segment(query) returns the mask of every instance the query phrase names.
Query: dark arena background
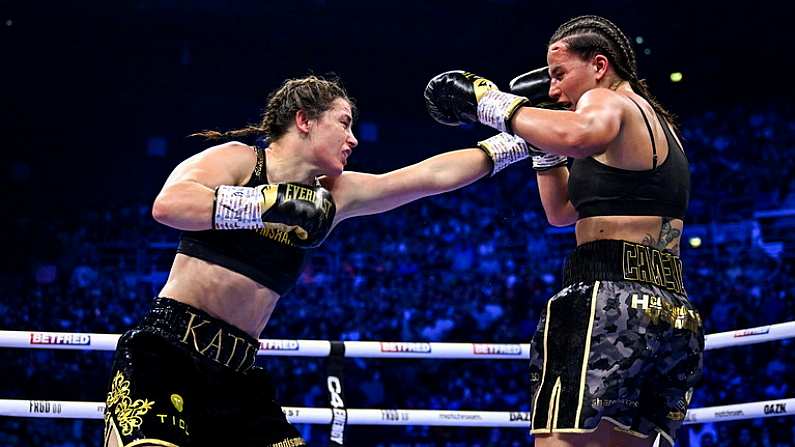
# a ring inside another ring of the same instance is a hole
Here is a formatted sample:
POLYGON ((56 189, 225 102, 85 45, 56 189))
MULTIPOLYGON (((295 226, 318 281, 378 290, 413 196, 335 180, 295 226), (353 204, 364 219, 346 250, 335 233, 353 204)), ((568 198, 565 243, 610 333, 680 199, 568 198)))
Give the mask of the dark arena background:
MULTIPOLYGON (((677 446, 795 446, 795 351, 791 340, 795 315, 795 184, 792 177, 795 139, 791 6, 771 3, 633 2, 625 0, 596 3, 517 1, 265 1, 169 0, 44 2, 0 0, 0 126, 2 130, 2 294, 0 306, 0 446, 97 446, 102 440, 102 414, 70 417, 63 401, 105 402, 112 350, 14 348, 14 334, 80 349, 84 334, 121 334, 138 320, 165 281, 179 233, 152 220, 152 202, 174 165, 210 144, 187 134, 206 129, 228 130, 258 121, 267 94, 288 77, 336 73, 356 100, 361 113, 353 129, 360 141, 345 169, 381 173, 451 149, 469 147, 494 133, 484 127, 448 128, 435 123, 424 109, 423 90, 431 76, 452 69, 468 69, 505 86, 516 75, 545 64, 546 41, 562 21, 580 14, 599 14, 616 22, 634 42, 641 73, 658 99, 678 116, 692 175, 692 190, 682 249, 688 293, 703 317, 706 334, 722 334, 733 344, 705 352, 704 380, 694 394, 691 409, 720 407, 689 417, 679 434, 677 446), (748 345, 743 340, 767 336, 772 338, 748 345)), ((312 256, 296 288, 281 299, 262 339, 353 341, 493 343, 528 344, 546 300, 559 288, 562 258, 574 247, 573 227, 551 228, 543 215, 533 171, 525 161, 458 191, 424 199, 382 215, 350 220, 340 225, 312 256)), ((448 425, 356 425, 352 411, 344 431, 345 445, 396 447, 525 446, 533 444, 525 427, 530 401, 527 359, 428 359, 344 358, 342 385, 346 409, 437 410, 448 425), (509 413, 513 426, 465 427, 483 412, 509 413)), ((327 379, 333 358, 262 356, 256 361, 273 375, 281 405, 330 409, 327 379)), ((297 425, 311 446, 331 445, 327 423, 297 425)), ((414 414, 383 410, 378 422, 397 422, 414 414)))

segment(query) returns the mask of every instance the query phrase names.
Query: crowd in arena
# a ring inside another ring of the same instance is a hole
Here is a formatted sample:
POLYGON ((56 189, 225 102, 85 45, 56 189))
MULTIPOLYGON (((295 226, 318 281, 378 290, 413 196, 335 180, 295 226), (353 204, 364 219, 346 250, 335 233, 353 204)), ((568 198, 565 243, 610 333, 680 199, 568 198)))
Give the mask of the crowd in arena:
MULTIPOLYGON (((562 259, 575 245, 573 229, 549 227, 539 203, 533 171, 521 164, 456 192, 426 199, 382 215, 355 219, 341 224, 311 257, 296 287, 282 298, 261 338, 339 340, 528 343, 547 299, 560 287, 562 259)), ((791 176, 795 143, 795 120, 789 110, 771 106, 766 109, 739 109, 706 113, 681 123, 692 174, 691 221, 702 242, 698 247, 688 244, 690 227, 685 226, 682 251, 687 292, 701 313, 706 334, 795 320, 795 253, 776 249, 753 216, 756 211, 795 208, 795 190, 791 176)), ((151 220, 149 203, 84 213, 78 220, 36 220, 19 218, 12 222, 14 236, 29 243, 2 270, 5 297, 0 302, 0 329, 9 330, 121 333, 133 326, 164 283, 179 234, 151 220)), ((530 400, 527 361, 346 359, 344 381, 346 407, 379 408, 528 411, 530 400)), ((703 382, 693 396, 692 408, 794 397, 795 353, 791 340, 706 351, 703 382)), ((5 378, 0 383, 0 398, 104 401, 112 353, 106 352, 0 349, 5 378)), ((525 429, 348 426, 345 433, 349 444, 391 447, 522 446, 530 442, 525 429)), ((795 446, 795 424, 788 416, 731 422, 687 425, 680 432, 678 446, 795 446)), ((101 420, 1 418, 0 444, 69 447, 98 445, 102 430, 101 420)), ((328 407, 325 358, 259 357, 258 362, 275 378, 280 401, 284 406, 328 407)), ((329 427, 303 424, 299 427, 310 445, 326 445, 329 427)))

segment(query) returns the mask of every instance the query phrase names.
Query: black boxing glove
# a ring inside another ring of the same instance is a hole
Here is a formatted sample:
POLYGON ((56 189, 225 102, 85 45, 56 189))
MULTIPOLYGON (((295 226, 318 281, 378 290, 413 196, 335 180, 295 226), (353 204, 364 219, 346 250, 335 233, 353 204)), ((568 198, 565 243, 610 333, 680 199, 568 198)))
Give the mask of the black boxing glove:
POLYGON ((424 95, 428 112, 439 123, 451 126, 458 126, 462 124, 479 122, 504 132, 510 130, 510 120, 517 109, 527 102, 526 98, 512 94, 499 91, 494 83, 482 77, 463 71, 449 71, 433 77, 426 87, 424 95))
POLYGON ((528 106, 550 109, 567 110, 571 105, 557 102, 549 96, 549 91, 551 83, 551 79, 548 72, 548 66, 542 67, 520 75, 510 81, 509 86, 511 93, 528 98, 528 106))
POLYGON ((311 248, 320 245, 330 230, 335 215, 336 209, 331 193, 323 187, 306 185, 295 183, 282 183, 278 184, 265 184, 253 188, 223 185, 216 188, 213 215, 213 229, 274 229, 286 232, 291 243, 299 248, 311 248))

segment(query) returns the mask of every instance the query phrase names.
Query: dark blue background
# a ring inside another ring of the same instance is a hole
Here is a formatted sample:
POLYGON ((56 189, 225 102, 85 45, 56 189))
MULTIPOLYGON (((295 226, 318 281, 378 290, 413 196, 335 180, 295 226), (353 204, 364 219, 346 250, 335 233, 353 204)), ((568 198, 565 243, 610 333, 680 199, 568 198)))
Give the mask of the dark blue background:
MULTIPOLYGON (((494 132, 484 128, 451 129, 435 124, 425 113, 421 91, 434 74, 459 67, 485 75, 503 87, 516 75, 545 64, 545 44, 560 22, 576 15, 596 13, 614 20, 636 44, 640 72, 658 98, 680 118, 694 182, 684 238, 700 236, 703 246, 683 249, 687 288, 710 333, 795 320, 793 265, 795 219, 759 213, 795 209, 792 175, 795 140, 791 7, 767 2, 612 2, 448 1, 299 1, 283 2, 158 1, 86 2, 0 1, 0 197, 3 201, 0 318, 1 329, 120 333, 135 323, 165 279, 178 233, 152 222, 150 205, 172 167, 209 144, 186 135, 202 129, 233 129, 258 120, 266 95, 288 77, 334 72, 341 77, 362 112, 354 129, 360 141, 348 169, 382 173, 446 150, 469 146, 494 132), (670 83, 671 71, 682 71, 684 82, 670 83)), ((347 221, 316 251, 295 290, 282 299, 263 337, 362 340, 528 342, 545 301, 558 287, 561 260, 574 244, 572 231, 551 229, 542 215, 532 172, 521 164, 462 190, 418 202, 387 214, 347 221)), ((528 410, 525 362, 359 360, 346 362, 346 404, 351 407, 528 410)), ((111 354, 2 349, 0 353, 0 398, 102 401, 111 354)), ((704 383, 693 398, 696 407, 792 397, 795 358, 790 341, 707 352, 704 383)), ((527 445, 530 439, 520 430, 348 427, 350 445, 412 446, 527 445)), ((97 445, 102 423, 0 418, 0 445, 68 446, 97 445)), ((680 436, 680 445, 697 445, 702 433, 713 433, 719 445, 794 446, 792 416, 696 427, 680 436)), ((291 406, 325 406, 324 361, 302 359, 260 360, 276 378, 282 404, 291 406)), ((324 445, 326 427, 302 428, 315 445, 324 445)))

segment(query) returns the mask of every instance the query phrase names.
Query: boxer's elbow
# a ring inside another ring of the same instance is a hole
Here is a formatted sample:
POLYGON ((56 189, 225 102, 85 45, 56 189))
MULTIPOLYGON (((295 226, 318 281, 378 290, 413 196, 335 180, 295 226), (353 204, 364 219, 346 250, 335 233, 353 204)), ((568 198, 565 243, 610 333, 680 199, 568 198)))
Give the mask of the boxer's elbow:
POLYGON ((576 222, 576 218, 571 218, 570 216, 556 215, 547 215, 547 220, 550 225, 557 227, 565 227, 571 225, 576 222))
POLYGON ((153 219, 159 223, 167 225, 172 221, 175 214, 175 207, 174 201, 168 194, 161 192, 154 201, 151 212, 153 219))
POLYGON ((175 228, 182 229, 182 223, 188 215, 188 209, 184 194, 180 192, 179 188, 172 188, 170 189, 165 189, 158 194, 152 206, 152 217, 159 223, 175 228))
POLYGON ((194 181, 179 181, 164 187, 155 199, 152 206, 151 215, 157 222, 176 229, 186 231, 199 231, 212 229, 212 216, 214 208, 214 190, 204 185, 194 181))
POLYGON ((548 223, 553 226, 558 227, 564 227, 576 223, 578 216, 577 212, 569 202, 562 206, 553 207, 549 206, 544 207, 548 223))

